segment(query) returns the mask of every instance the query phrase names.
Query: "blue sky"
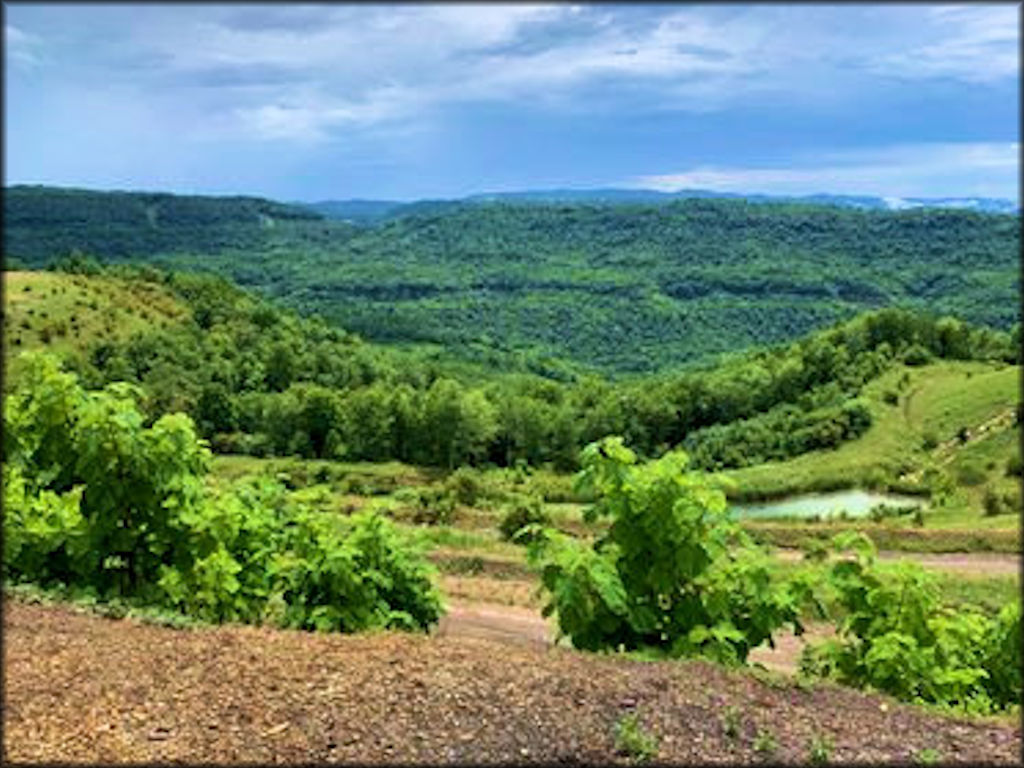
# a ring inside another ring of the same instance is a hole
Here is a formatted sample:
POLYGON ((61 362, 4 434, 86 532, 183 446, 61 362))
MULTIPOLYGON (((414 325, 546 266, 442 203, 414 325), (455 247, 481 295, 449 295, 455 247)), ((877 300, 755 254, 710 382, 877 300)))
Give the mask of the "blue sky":
POLYGON ((418 5, 177 4, 95 5, 5 3, 5 183, 43 183, 106 189, 144 189, 211 194, 255 194, 286 200, 365 198, 405 200, 523 189, 604 187, 699 188, 738 192, 796 194, 823 192, 893 196, 990 196, 1019 200, 1019 131, 1020 8, 1018 4, 689 5, 452 4, 418 5))

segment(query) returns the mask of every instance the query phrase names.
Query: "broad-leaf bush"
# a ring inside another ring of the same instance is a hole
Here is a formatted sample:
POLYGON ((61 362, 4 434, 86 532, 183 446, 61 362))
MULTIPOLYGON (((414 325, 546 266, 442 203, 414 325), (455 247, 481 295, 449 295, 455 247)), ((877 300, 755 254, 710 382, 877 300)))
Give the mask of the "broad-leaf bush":
POLYGON ((607 533, 589 546, 557 532, 542 528, 529 554, 551 596, 544 613, 557 612, 560 629, 579 649, 646 649, 673 656, 704 656, 728 662, 744 662, 750 650, 771 639, 772 633, 789 623, 801 634, 800 608, 811 595, 810 585, 801 575, 783 583, 772 578, 767 557, 726 513, 725 495, 701 473, 686 471, 687 455, 679 450, 647 464, 637 464, 636 455, 615 436, 587 446, 582 455, 584 468, 577 479, 581 491, 593 493, 597 501, 583 514, 588 522, 604 516, 612 520, 607 533))
POLYGON ((995 620, 968 606, 954 610, 941 604, 935 577, 916 563, 878 563, 873 544, 862 533, 836 536, 833 549, 845 554, 829 568, 828 577, 841 618, 836 622, 837 638, 807 648, 800 663, 805 672, 831 677, 846 684, 869 687, 895 695, 900 699, 941 705, 981 714, 1019 704, 1021 695, 1021 615, 1019 603, 1007 607, 995 620))
POLYGON ((147 426, 139 408, 137 389, 127 384, 111 384, 101 391, 86 391, 48 355, 25 355, 23 376, 4 402, 4 575, 7 580, 85 588, 106 599, 129 598, 146 604, 168 607, 207 621, 267 621, 300 628, 351 631, 374 627, 422 629, 437 621, 442 607, 430 564, 401 538, 389 521, 367 512, 347 519, 314 513, 286 502, 281 484, 265 480, 210 494, 202 484, 210 453, 187 416, 169 413, 147 426))

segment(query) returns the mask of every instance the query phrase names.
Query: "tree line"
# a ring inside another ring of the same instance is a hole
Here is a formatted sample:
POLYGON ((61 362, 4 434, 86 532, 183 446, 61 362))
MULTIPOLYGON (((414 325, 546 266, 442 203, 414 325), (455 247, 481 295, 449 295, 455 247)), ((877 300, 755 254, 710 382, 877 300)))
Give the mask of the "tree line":
POLYGON ((177 411, 188 413, 215 450, 260 455, 290 455, 377 461, 390 459, 451 468, 465 464, 551 464, 564 471, 577 468, 581 446, 616 433, 643 456, 655 457, 676 446, 685 446, 698 466, 714 469, 791 456, 853 440, 870 425, 870 412, 858 398, 863 386, 894 363, 922 364, 932 358, 1019 361, 1019 326, 1008 332, 900 309, 876 310, 792 342, 738 355, 702 369, 615 381, 554 364, 551 378, 529 372, 503 373, 451 362, 421 348, 391 348, 367 342, 316 317, 306 318, 247 292, 220 277, 122 266, 106 272, 167 287, 188 307, 187 320, 165 327, 147 326, 124 339, 94 339, 66 363, 92 388, 121 380, 141 385, 149 417, 177 411))

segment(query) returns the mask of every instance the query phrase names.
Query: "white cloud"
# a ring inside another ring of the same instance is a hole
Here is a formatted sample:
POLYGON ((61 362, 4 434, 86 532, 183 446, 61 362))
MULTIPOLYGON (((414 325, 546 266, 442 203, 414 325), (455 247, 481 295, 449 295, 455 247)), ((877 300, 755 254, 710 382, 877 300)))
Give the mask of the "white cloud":
MULTIPOLYGON (((850 102, 880 74, 993 82, 1017 76, 1017 6, 638 6, 535 4, 295 5, 254 6, 182 5, 107 7, 101 16, 70 7, 51 11, 46 28, 63 41, 62 75, 86 88, 114 81, 136 89, 139 99, 159 110, 172 103, 196 110, 193 134, 325 142, 340 132, 422 122, 453 104, 488 102, 574 110, 624 109, 618 100, 626 92, 637 108, 699 113, 761 100, 781 109, 792 103, 850 102)), ((7 26, 7 58, 26 67, 38 62, 39 42, 18 19, 19 27, 7 26)))
MULTIPOLYGON (((233 121, 229 126, 228 133, 234 128, 240 128, 257 138, 270 139, 293 139, 311 142, 327 140, 335 129, 364 127, 378 124, 405 114, 414 97, 397 87, 380 89, 374 94, 374 98, 364 102, 320 99, 291 103, 276 103, 236 109, 232 114, 233 121)), ((218 133, 225 133, 223 124, 218 133)))
POLYGON ((929 32, 927 41, 915 41, 905 49, 878 55, 869 64, 874 70, 906 78, 948 77, 971 83, 985 83, 1018 76, 1020 69, 1020 5, 1003 3, 966 6, 937 6, 929 8, 925 26, 929 32))
POLYGON ((26 32, 8 23, 5 27, 5 51, 6 55, 12 63, 26 69, 32 69, 42 64, 42 39, 36 35, 26 32))
POLYGON ((699 166, 678 172, 638 176, 627 181, 627 186, 670 191, 685 189, 704 189, 716 191, 798 195, 819 193, 856 194, 902 197, 929 196, 985 196, 1019 200, 1018 182, 1020 146, 1017 142, 982 143, 933 143, 890 146, 863 150, 822 152, 813 157, 795 158, 792 164, 785 167, 743 167, 699 166))

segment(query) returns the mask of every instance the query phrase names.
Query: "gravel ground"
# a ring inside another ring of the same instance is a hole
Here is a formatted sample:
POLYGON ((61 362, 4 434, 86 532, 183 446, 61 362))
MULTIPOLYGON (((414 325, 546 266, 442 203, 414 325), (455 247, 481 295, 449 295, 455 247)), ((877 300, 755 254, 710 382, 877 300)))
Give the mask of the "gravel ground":
POLYGON ((350 762, 365 763, 626 762, 631 758, 615 751, 614 724, 630 713, 659 741, 656 760, 664 762, 807 762, 812 736, 831 738, 833 761, 911 762, 919 750, 935 749, 943 761, 1020 763, 1020 725, 1003 721, 968 721, 932 714, 879 697, 824 684, 803 689, 790 682, 698 662, 649 662, 495 642, 482 638, 384 633, 354 636, 316 634, 237 626, 180 630, 78 613, 66 607, 31 604, 9 599, 4 603, 4 760, 22 762, 350 762), (770 730, 778 747, 771 753, 754 749, 758 729, 770 730), (728 706, 738 715, 737 735, 727 736, 722 721, 728 706))

